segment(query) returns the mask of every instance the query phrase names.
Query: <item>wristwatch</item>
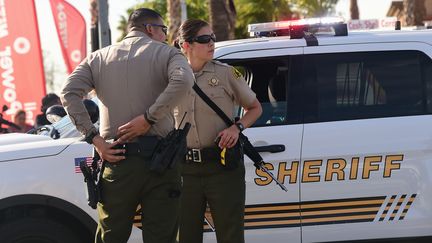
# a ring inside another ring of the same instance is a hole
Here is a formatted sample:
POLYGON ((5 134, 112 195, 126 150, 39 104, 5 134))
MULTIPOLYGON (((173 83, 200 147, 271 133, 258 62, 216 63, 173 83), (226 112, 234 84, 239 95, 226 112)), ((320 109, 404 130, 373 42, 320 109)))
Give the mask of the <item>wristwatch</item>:
POLYGON ((240 131, 241 132, 245 129, 244 125, 240 122, 239 122, 235 123, 235 124, 240 131))
POLYGON ((93 138, 98 135, 100 134, 95 130, 90 131, 88 134, 87 133, 84 139, 84 141, 88 143, 89 144, 93 144, 93 138))

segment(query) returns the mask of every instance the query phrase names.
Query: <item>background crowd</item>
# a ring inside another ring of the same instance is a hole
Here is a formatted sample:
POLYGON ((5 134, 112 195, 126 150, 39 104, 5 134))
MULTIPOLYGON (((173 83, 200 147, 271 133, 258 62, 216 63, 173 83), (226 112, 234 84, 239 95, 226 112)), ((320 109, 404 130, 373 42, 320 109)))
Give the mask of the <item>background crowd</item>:
POLYGON ((49 107, 56 105, 61 105, 60 97, 53 93, 46 94, 42 99, 41 113, 36 116, 35 122, 34 126, 26 122, 27 112, 21 109, 16 111, 12 118, 11 122, 18 126, 7 126, 7 124, 1 124, 3 128, 0 133, 26 133, 34 128, 38 128, 42 126, 52 124, 46 117, 46 113, 49 107))

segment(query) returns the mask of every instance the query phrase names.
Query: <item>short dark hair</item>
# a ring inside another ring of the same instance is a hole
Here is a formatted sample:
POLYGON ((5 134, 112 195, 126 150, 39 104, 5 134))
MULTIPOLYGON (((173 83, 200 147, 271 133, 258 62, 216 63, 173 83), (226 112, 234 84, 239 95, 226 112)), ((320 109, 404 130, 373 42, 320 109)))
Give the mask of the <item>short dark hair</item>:
POLYGON ((19 111, 18 109, 14 115, 15 120, 18 116, 23 114, 26 115, 26 112, 24 110, 20 109, 19 111))
POLYGON ((209 25, 210 24, 203 20, 197 19, 189 19, 184 22, 183 22, 179 28, 178 32, 178 36, 175 45, 178 48, 180 48, 181 44, 185 42, 191 42, 193 38, 195 38, 198 32, 204 27, 209 26, 209 25))
POLYGON ((61 104, 60 98, 54 93, 50 93, 48 94, 42 98, 42 103, 41 110, 44 114, 48 108, 53 105, 60 104, 61 104))
POLYGON ((152 20, 155 20, 160 18, 163 19, 161 15, 157 12, 151 9, 145 8, 138 8, 131 13, 128 20, 128 25, 129 29, 133 27, 142 27, 143 22, 144 23, 148 23, 152 20))

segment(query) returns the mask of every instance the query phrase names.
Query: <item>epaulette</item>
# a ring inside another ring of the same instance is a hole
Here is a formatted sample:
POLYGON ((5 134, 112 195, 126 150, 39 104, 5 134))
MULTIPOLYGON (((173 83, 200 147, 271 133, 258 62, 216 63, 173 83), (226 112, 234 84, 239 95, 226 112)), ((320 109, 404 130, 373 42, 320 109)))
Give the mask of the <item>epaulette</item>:
POLYGON ((215 63, 214 64, 226 67, 231 67, 231 66, 225 63, 223 63, 219 61, 215 60, 211 60, 211 62, 215 63))
POLYGON ((224 63, 221 62, 216 60, 212 60, 212 62, 216 65, 222 66, 231 70, 232 74, 235 80, 236 79, 240 79, 242 76, 241 72, 239 71, 234 67, 228 64, 224 63))

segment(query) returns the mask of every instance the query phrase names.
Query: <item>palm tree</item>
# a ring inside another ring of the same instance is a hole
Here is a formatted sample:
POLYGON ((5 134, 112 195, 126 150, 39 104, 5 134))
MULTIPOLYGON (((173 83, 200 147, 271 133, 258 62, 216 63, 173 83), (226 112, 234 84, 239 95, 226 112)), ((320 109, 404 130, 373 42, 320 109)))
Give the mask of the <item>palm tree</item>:
POLYGON ((335 5, 337 4, 338 0, 291 0, 292 5, 299 11, 301 12, 304 17, 321 17, 326 16, 333 13, 334 11, 335 5))
POLYGON ((359 19, 359 9, 358 7, 357 0, 350 0, 350 15, 351 19, 359 19))
POLYGON ((237 8, 238 16, 236 26, 236 38, 245 38, 249 36, 247 32, 247 25, 249 24, 267 22, 291 19, 292 17, 292 11, 290 10, 289 3, 290 0, 237 0, 235 1, 237 8))
MULTIPOLYGON (((143 3, 139 3, 132 6, 127 11, 126 16, 122 16, 120 21, 118 24, 117 28, 122 34, 117 41, 121 41, 127 33, 127 19, 130 14, 134 9, 142 7, 150 8, 155 10, 163 16, 165 21, 169 21, 171 26, 171 17, 169 12, 167 12, 168 8, 167 4, 170 4, 173 6, 169 1, 169 3, 165 0, 148 0, 143 3)), ((191 18, 197 18, 207 20, 208 18, 208 1, 198 0, 186 0, 188 17, 191 18)), ((178 28, 174 27, 176 25, 173 25, 174 30, 170 29, 170 33, 176 32, 178 28)), ((177 2, 179 0, 174 0, 177 2)))
POLYGON ((405 0, 403 1, 404 13, 404 22, 406 26, 418 26, 423 25, 423 20, 426 15, 425 0, 405 0))
POLYGON ((179 28, 181 24, 181 11, 180 0, 169 0, 167 1, 168 17, 169 21, 168 38, 168 43, 170 43, 177 37, 177 33, 179 28))
POLYGON ((236 12, 234 2, 233 0, 209 0, 210 23, 215 34, 216 34, 218 41, 234 39, 236 18, 236 12))

